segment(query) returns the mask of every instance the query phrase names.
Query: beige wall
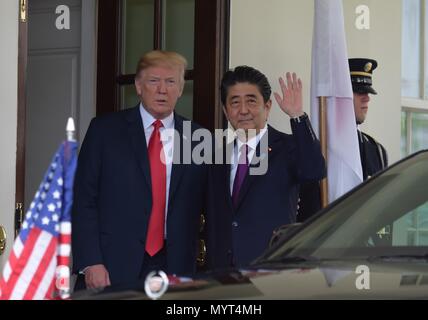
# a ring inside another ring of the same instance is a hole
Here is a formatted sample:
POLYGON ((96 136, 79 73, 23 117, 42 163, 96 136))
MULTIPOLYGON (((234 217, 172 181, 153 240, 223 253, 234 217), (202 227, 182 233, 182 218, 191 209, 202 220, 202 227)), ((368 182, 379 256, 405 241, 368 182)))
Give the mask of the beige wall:
MULTIPOLYGON (((309 114, 309 94, 312 35, 314 7, 313 0, 231 0, 231 21, 230 66, 246 64, 256 67, 268 75, 274 90, 278 90, 278 77, 288 71, 295 71, 302 77, 304 88, 304 109, 309 114)), ((371 57, 379 60, 379 66, 374 75, 374 85, 380 94, 372 99, 367 121, 363 126, 363 130, 372 135, 387 148, 391 162, 397 161, 400 157, 400 108, 401 103, 400 84, 401 73, 400 69, 401 57, 401 0, 345 0, 344 11, 349 57, 371 57), (370 8, 370 30, 357 30, 355 26, 355 8, 363 3, 370 8)), ((275 101, 269 123, 281 130, 290 132, 288 117, 280 111, 275 101)))
MULTIPOLYGON (((231 0, 230 65, 232 67, 245 64, 258 68, 268 76, 274 92, 279 90, 278 77, 284 75, 286 71, 295 71, 302 78, 304 90, 304 108, 309 114, 309 93, 311 53, 313 18, 313 0, 231 0)), ((270 116, 270 123, 279 130, 290 132, 288 117, 279 108, 275 101, 270 116)))
POLYGON ((18 63, 17 59, 18 53, 18 0, 2 0, 0 3, 0 11, 1 15, 0 24, 0 41, 1 45, 0 56, 0 126, 0 144, 1 148, 0 169, 0 225, 6 226, 8 237, 7 252, 0 257, 0 268, 2 267, 8 255, 13 239, 13 225, 15 193, 15 173, 16 151, 17 100, 17 67, 18 63))

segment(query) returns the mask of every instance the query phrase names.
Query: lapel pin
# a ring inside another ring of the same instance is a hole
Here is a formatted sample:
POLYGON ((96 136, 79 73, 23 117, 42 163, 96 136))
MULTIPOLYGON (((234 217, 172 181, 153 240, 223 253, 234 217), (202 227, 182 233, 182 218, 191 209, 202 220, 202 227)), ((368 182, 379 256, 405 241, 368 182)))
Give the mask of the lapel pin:
POLYGON ((272 150, 272 148, 270 147, 268 147, 268 151, 271 152, 272 150))

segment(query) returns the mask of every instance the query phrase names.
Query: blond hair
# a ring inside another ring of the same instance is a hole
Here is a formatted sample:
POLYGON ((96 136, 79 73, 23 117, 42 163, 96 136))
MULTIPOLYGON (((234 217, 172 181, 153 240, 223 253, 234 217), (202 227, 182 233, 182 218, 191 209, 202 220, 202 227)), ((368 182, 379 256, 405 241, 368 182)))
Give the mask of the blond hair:
POLYGON ((184 74, 187 67, 187 61, 184 56, 178 53, 170 51, 157 50, 153 50, 144 54, 139 60, 137 65, 136 72, 136 77, 139 77, 141 71, 150 67, 155 67, 164 66, 172 68, 178 67, 180 71, 181 81, 184 84, 184 74))

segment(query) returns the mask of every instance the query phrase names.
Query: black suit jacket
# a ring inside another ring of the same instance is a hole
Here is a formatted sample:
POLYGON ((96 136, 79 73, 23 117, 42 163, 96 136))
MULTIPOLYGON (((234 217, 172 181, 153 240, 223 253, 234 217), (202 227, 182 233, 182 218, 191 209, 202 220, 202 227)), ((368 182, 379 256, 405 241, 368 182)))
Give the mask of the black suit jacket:
POLYGON ((232 265, 239 267, 247 265, 267 248, 274 229, 284 224, 296 222, 297 199, 299 183, 312 180, 319 180, 325 176, 325 163, 320 149, 320 145, 311 127, 308 118, 300 123, 292 122, 293 135, 284 134, 269 126, 267 132, 262 139, 268 138, 268 169, 264 175, 247 175, 244 181, 239 194, 238 206, 234 209, 230 193, 230 165, 214 165, 210 170, 210 184, 208 198, 208 207, 207 224, 208 228, 207 249, 207 254, 211 268, 226 268, 232 265))
MULTIPOLYGON (((142 120, 138 106, 131 109, 93 119, 91 123, 80 151, 74 189, 74 201, 72 217, 73 233, 72 231, 73 268, 75 272, 93 264, 104 264, 109 272, 112 285, 122 283, 129 283, 137 280, 143 263, 145 248, 146 236, 152 204, 150 170, 146 142, 142 120)), ((203 209, 207 182, 207 165, 188 164, 172 164, 167 219, 167 272, 180 275, 193 274, 195 268, 200 215, 203 209)), ((179 141, 174 141, 174 154, 183 150, 183 123, 185 119, 175 113, 175 128, 180 134, 179 141)), ((191 141, 191 136, 184 136, 185 143, 192 143, 191 149, 195 146, 191 141)), ((199 127, 192 123, 191 132, 199 127)))

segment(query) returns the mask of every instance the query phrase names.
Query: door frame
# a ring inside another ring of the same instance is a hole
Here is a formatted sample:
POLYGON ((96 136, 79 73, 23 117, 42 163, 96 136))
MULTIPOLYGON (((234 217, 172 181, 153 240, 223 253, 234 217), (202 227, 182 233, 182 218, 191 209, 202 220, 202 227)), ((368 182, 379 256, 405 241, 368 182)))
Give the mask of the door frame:
POLYGON ((229 66, 230 0, 196 0, 195 11, 195 29, 194 86, 194 98, 193 115, 196 122, 212 131, 219 128, 224 129, 227 123, 224 115, 220 97, 220 84, 223 74, 228 70, 229 66))
POLYGON ((23 206, 25 194, 25 138, 26 116, 26 76, 28 60, 28 1, 24 1, 20 0, 18 4, 19 5, 18 50, 18 78, 17 101, 18 102, 17 109, 17 130, 16 163, 16 173, 15 196, 15 207, 17 211, 19 203, 23 206))

